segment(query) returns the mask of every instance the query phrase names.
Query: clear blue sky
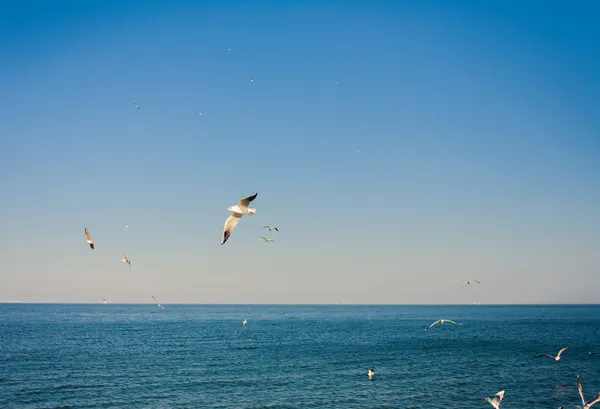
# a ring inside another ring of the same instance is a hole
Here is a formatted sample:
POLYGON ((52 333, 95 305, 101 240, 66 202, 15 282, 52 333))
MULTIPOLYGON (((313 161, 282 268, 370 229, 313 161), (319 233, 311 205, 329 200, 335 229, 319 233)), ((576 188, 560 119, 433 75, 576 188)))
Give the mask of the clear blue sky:
POLYGON ((592 303, 600 301, 600 62, 600 3, 595 1, 472 1, 248 2, 234 1, 122 2, 0 2, 0 300, 80 302, 150 302, 153 294, 163 303, 487 303, 592 303), (219 245, 228 206, 256 191, 256 215, 244 217, 225 246, 219 245), (87 225, 97 245, 91 252, 82 231, 87 225), (483 283, 460 291, 461 282, 473 277, 483 283), (131 273, 120 260, 124 253, 132 260, 131 273), (264 224, 279 225, 280 233, 262 230, 264 224), (263 245, 261 234, 278 242, 263 245))

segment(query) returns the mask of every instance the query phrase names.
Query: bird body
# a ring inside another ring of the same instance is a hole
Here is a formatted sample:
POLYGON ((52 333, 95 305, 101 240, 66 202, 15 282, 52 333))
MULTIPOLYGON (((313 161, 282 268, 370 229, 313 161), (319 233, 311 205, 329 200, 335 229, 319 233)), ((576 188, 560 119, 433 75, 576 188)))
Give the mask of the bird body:
POLYGON ((248 207, 253 200, 257 197, 257 193, 253 194, 255 195, 241 199, 237 205, 232 206, 228 207, 228 210, 233 213, 226 220, 224 227, 221 244, 223 245, 229 238, 238 223, 243 215, 246 214, 252 215, 256 213, 256 209, 248 207))
POLYGON ((485 400, 491 404, 495 409, 500 409, 500 404, 504 396, 505 391, 503 390, 502 390, 495 395, 493 399, 491 399, 488 397, 485 398, 485 400))
POLYGON ((375 373, 373 369, 369 369, 368 374, 369 379, 372 379, 375 375, 375 373))
POLYGON ((84 228, 84 232, 85 234, 87 239, 86 242, 89 243, 91 249, 94 250, 95 248, 95 244, 90 235, 88 231, 87 227, 84 228))
POLYGON ((271 231, 274 230, 279 231, 278 227, 277 226, 273 226, 265 225, 267 226, 263 226, 263 228, 268 228, 270 232, 271 231))
POLYGON ((129 265, 129 270, 131 270, 131 264, 127 256, 125 255, 124 255, 122 260, 120 261, 124 261, 123 262, 129 265))

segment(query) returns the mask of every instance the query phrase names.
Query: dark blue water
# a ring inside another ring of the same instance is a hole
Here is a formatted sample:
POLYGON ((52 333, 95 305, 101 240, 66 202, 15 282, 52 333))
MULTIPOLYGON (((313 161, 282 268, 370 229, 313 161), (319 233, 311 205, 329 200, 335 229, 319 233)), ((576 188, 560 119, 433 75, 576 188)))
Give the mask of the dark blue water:
POLYGON ((0 304, 0 409, 21 408, 492 408, 483 398, 505 389, 503 408, 553 408, 580 404, 575 379, 580 374, 586 399, 600 391, 600 355, 587 355, 587 351, 600 352, 600 306, 239 306, 173 305, 164 310, 148 305, 50 305, 0 304), (537 353, 556 353, 565 345, 572 345, 560 361, 535 357, 537 353), (453 319, 463 326, 446 325, 424 330, 431 322, 441 318, 453 319), (376 380, 368 381, 367 369, 375 368, 376 380), (242 327, 243 318, 248 318, 248 326, 242 327))

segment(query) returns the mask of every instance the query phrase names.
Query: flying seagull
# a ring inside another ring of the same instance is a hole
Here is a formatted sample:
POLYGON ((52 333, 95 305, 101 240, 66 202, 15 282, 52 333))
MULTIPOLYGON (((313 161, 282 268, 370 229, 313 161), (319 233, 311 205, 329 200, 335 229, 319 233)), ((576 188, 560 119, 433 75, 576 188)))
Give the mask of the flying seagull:
POLYGON ((275 240, 267 238, 263 236, 260 236, 260 238, 262 238, 265 242, 266 243, 271 242, 275 242, 275 240))
POLYGON ((560 350, 556 356, 555 356, 548 354, 541 354, 537 356, 540 357, 544 357, 544 356, 552 358, 558 361, 561 359, 561 354, 571 346, 566 346, 560 350))
POLYGON ((466 284, 467 285, 468 285, 476 283, 480 284, 480 281, 476 280, 468 280, 470 281, 466 281, 461 287, 461 292, 466 284))
POLYGON ((257 193, 253 194, 255 195, 240 199, 238 204, 234 206, 231 206, 227 209, 233 214, 227 218, 225 223, 224 228, 222 239, 222 245, 229 239, 233 231, 243 215, 246 214, 252 215, 256 213, 256 209, 248 207, 253 200, 257 197, 257 193))
POLYGON ((94 242, 91 237, 88 231, 87 227, 85 227, 84 230, 85 234, 87 238, 87 244, 88 242, 92 250, 96 249, 95 248, 95 246, 94 242))
POLYGON ((577 379, 577 385, 580 396, 581 397, 583 406, 582 409, 588 409, 598 402, 600 402, 600 393, 596 394, 597 395, 593 398, 587 401, 585 401, 580 380, 580 376, 578 374, 577 379))
POLYGON ((247 319, 244 319, 243 323, 242 323, 244 327, 247 323, 247 319))
POLYGON ((485 400, 491 404, 495 409, 500 409, 500 404, 504 396, 505 391, 503 390, 502 390, 495 395, 493 399, 491 399, 488 397, 485 398, 485 400))
POLYGON ((124 259, 120 260, 129 265, 129 270, 131 270, 131 264, 127 256, 125 254, 123 258, 124 259))
POLYGON ((368 376, 370 380, 374 377, 375 373, 373 369, 369 369, 368 374, 368 376))
POLYGON ((270 232, 271 231, 274 230, 279 231, 278 227, 274 226, 265 225, 267 226, 263 226, 263 228, 268 228, 270 232))
POLYGON ((104 297, 103 299, 103 303, 106 304, 107 304, 107 301, 104 297))
POLYGON ((140 108, 140 107, 135 101, 134 104, 135 108, 139 110, 140 108))
POLYGON ((451 320, 441 319, 436 321, 429 326, 429 329, 433 327, 434 325, 438 324, 451 323, 457 325, 461 325, 451 320))
POLYGON ((250 78, 250 83, 254 83, 254 79, 252 78, 250 78))
POLYGON ((336 81, 335 84, 338 85, 341 83, 338 81, 336 81))
POLYGON ((163 308, 165 307, 161 305, 153 295, 152 297, 157 303, 157 307, 165 309, 163 308))

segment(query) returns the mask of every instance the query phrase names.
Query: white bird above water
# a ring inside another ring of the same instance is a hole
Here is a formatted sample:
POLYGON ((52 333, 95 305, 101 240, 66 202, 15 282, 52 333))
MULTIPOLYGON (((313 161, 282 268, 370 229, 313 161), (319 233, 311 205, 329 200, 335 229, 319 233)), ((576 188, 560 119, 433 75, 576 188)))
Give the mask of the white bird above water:
POLYGON ((247 319, 244 319, 243 323, 242 323, 244 327, 247 323, 247 319))
POLYGON ((256 213, 256 209, 248 207, 253 200, 257 197, 257 192, 253 195, 242 199, 241 198, 238 204, 234 206, 231 206, 227 209, 233 214, 227 218, 224 227, 221 244, 223 245, 230 237, 233 231, 243 215, 246 214, 252 215, 256 213))
POLYGON ((368 374, 368 376, 370 380, 374 378, 373 377, 375 376, 375 373, 373 369, 369 369, 368 374))
POLYGON ((438 320, 431 324, 428 329, 429 329, 436 325, 437 324, 441 324, 450 323, 456 325, 461 325, 451 320, 443 319, 439 320, 438 320))
POLYGON ((157 307, 165 309, 163 308, 165 307, 161 305, 153 295, 152 298, 156 301, 157 305, 157 307))
POLYGON ((561 354, 569 348, 570 348, 570 346, 566 346, 560 350, 556 356, 555 356, 548 354, 541 354, 537 356, 540 357, 549 357, 555 359, 555 361, 559 361, 561 358, 561 354))
POLYGON ((470 281, 466 281, 461 287, 461 291, 462 291, 465 285, 475 284, 473 283, 481 284, 480 281, 476 280, 468 280, 470 281))
POLYGON ((595 404, 599 402, 600 402, 600 393, 596 394, 593 398, 587 401, 585 401, 584 396, 582 390, 582 386, 580 381, 580 377, 578 374, 577 379, 577 383, 578 391, 580 395, 582 402, 583 406, 582 409, 588 409, 595 404))
POLYGON ((491 399, 488 397, 485 398, 485 400, 491 404, 495 409, 500 409, 500 404, 504 396, 505 391, 503 390, 502 390, 495 395, 493 399, 491 399))

